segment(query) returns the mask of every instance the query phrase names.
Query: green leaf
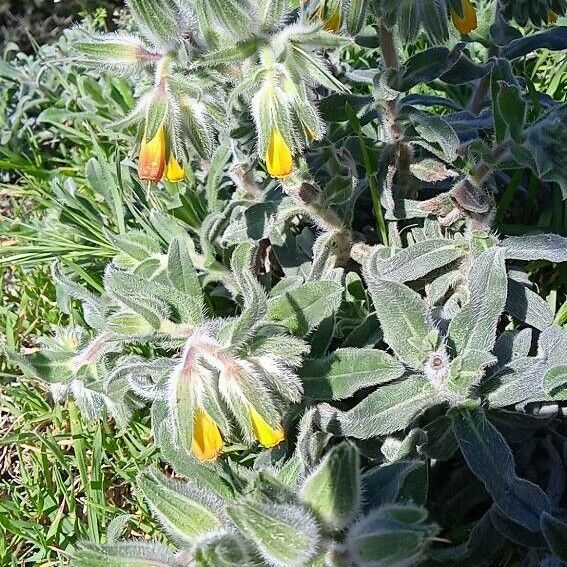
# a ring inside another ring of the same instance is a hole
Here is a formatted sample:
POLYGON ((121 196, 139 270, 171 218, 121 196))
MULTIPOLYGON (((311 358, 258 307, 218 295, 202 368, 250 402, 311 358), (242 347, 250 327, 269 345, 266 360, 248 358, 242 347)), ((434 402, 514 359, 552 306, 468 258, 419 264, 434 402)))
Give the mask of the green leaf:
POLYGON ((509 364, 500 369, 487 380, 482 382, 482 391, 486 392, 490 407, 497 408, 521 402, 534 396, 542 392, 542 376, 545 371, 545 366, 542 360, 534 357, 522 357, 514 360, 509 364))
POLYGON ((427 517, 427 511, 421 507, 410 504, 387 504, 371 512, 366 516, 362 517, 349 531, 346 544, 349 555, 356 566, 365 567, 401 567, 421 564, 428 539, 434 536, 438 530, 436 526, 424 524, 427 517))
POLYGON ((183 38, 177 22, 180 20, 180 16, 171 0, 127 0, 127 3, 131 10, 134 18, 148 38, 154 43, 160 46, 167 47, 173 47, 183 38))
POLYGON ((203 293, 196 269, 191 258, 195 252, 194 243, 188 235, 175 237, 172 241, 168 250, 167 271, 169 280, 175 288, 189 296, 195 303, 195 309, 204 309, 203 298, 203 293))
POLYGON ((340 304, 342 296, 342 286, 332 281, 309 282, 298 288, 291 290, 268 301, 268 316, 269 320, 277 322, 285 327, 293 334, 304 336, 337 310, 340 304))
POLYGON ((431 39, 439 43, 444 43, 449 38, 448 25, 448 15, 446 3, 438 0, 415 0, 418 6, 418 12, 424 29, 431 39))
POLYGON ((188 482, 170 479, 156 470, 142 473, 138 478, 137 484, 138 488, 148 503, 153 513, 168 532, 178 539, 185 542, 192 542, 199 536, 219 530, 221 526, 223 503, 209 493, 198 489, 188 482))
MULTIPOLYGON (((440 77, 454 66, 461 56, 462 47, 458 46, 452 51, 444 47, 434 47, 419 52, 408 59, 404 64, 396 86, 399 91, 404 92, 408 91, 419 84, 426 84, 431 82, 440 77)), ((404 4, 416 5, 415 0, 410 0, 404 4)))
POLYGON ((385 260, 376 263, 375 273, 379 273, 381 279, 403 283, 403 282, 416 280, 456 260, 464 255, 466 251, 464 247, 457 242, 444 239, 435 239, 416 243, 401 250, 391 257, 385 260))
POLYGON ((336 530, 341 530, 353 520, 358 511, 360 496, 360 485, 359 454, 357 448, 352 444, 345 442, 330 450, 317 468, 313 471, 305 481, 301 489, 301 500, 311 507, 319 519, 336 530))
POLYGON ((464 354, 467 350, 486 351, 491 351, 495 343, 497 326, 505 306, 507 293, 508 281, 505 263, 505 254, 503 250, 498 248, 491 248, 480 255, 474 262, 469 272, 468 278, 470 294, 470 301, 452 321, 449 327, 449 335, 457 354, 464 354))
POLYGON ((74 552, 71 561, 72 567, 174 567, 178 564, 174 556, 169 553, 166 548, 158 544, 150 544, 142 542, 125 542, 105 546, 92 543, 84 544, 81 548, 74 552))
POLYGON ((559 389, 563 388, 567 383, 567 365, 560 365, 551 367, 545 374, 543 380, 543 386, 545 391, 550 394, 559 389))
POLYGON ((247 0, 197 0, 195 3, 197 7, 200 22, 209 19, 227 33, 233 37, 241 39, 248 37, 254 33, 257 27, 258 23, 253 4, 247 0))
POLYGON ((567 238, 554 234, 535 234, 516 237, 508 237, 501 242, 499 246, 505 249, 506 259, 515 260, 545 260, 556 263, 563 262, 567 262, 567 238))
POLYGON ((428 350, 426 340, 433 327, 426 305, 418 294, 403 284, 376 278, 371 274, 366 274, 367 283, 377 315, 383 330, 385 340, 395 353, 401 360, 414 368, 421 368, 426 358, 428 350))
POLYGON ((543 534, 553 553, 563 561, 567 561, 567 523, 553 516, 547 512, 543 512, 541 519, 541 526, 543 534))
POLYGON ((211 65, 209 66, 223 65, 234 62, 242 61, 254 55, 260 46, 257 38, 255 38, 250 40, 242 42, 230 47, 206 53, 197 61, 198 64, 211 65))
POLYGON ((496 93, 494 109, 495 117, 495 129, 497 142, 500 143, 509 138, 517 142, 521 142, 524 128, 524 124, 526 117, 526 103, 523 99, 519 87, 500 82, 498 92, 496 93))
POLYGON ((418 4, 415 0, 400 0, 398 11, 398 24, 401 36, 407 44, 417 37, 421 23, 418 4))
POLYGON ((253 542, 264 559, 271 565, 275 567, 304 567, 315 554, 319 541, 319 528, 312 515, 303 508, 293 504, 263 504, 247 500, 228 507, 227 513, 242 533, 253 542))
POLYGON ((540 531, 540 519, 543 513, 551 508, 548 498, 538 486, 517 476, 515 472, 515 465, 512 453, 504 438, 488 420, 482 410, 459 409, 451 414, 456 437, 464 457, 470 469, 483 483, 500 511, 510 519, 531 531, 540 531))
POLYGON ((356 35, 362 28, 366 20, 368 0, 350 0, 348 7, 347 20, 347 30, 350 35, 356 35))
POLYGON ((234 567, 238 565, 242 567, 246 567, 251 564, 250 554, 248 548, 248 544, 240 536, 223 534, 224 535, 210 536, 198 542, 191 550, 197 567, 234 567))
POLYGON ((393 384, 382 386, 370 394, 352 409, 346 412, 342 412, 326 404, 318 405, 318 418, 321 429, 328 431, 336 435, 350 436, 362 439, 389 434, 405 429, 417 415, 427 408, 441 401, 434 389, 423 376, 414 376, 393 384))
POLYGON ((86 171, 86 177, 89 184, 93 190, 103 197, 108 206, 111 208, 116 225, 121 233, 125 232, 125 228, 123 200, 118 183, 108 163, 98 161, 93 157, 87 162, 86 171))
POLYGON ((414 110, 409 114, 414 124, 416 130, 427 142, 438 144, 443 151, 444 157, 448 162, 452 162, 456 160, 458 156, 458 149, 460 146, 460 141, 453 127, 447 123, 444 119, 438 116, 414 110))
POLYGON ((340 399, 348 398, 362 388, 384 383, 394 380, 402 376, 405 370, 402 364, 385 352, 379 350, 363 348, 338 349, 326 358, 305 360, 300 374, 303 381, 305 395, 317 400, 340 399))
POLYGON ((149 337, 155 333, 154 327, 143 317, 135 313, 122 312, 111 315, 107 320, 107 326, 109 330, 116 334, 125 336, 136 337, 149 337))
POLYGON ((402 460, 375 467, 364 473, 362 477, 363 494, 365 495, 364 504, 366 511, 386 503, 401 501, 409 501, 424 505, 427 499, 428 479, 428 472, 424 461, 412 460, 402 460))
POLYGON ((561 51, 567 49, 567 38, 565 34, 565 27, 559 26, 541 33, 531 34, 517 39, 513 41, 502 50, 501 57, 510 60, 519 58, 539 49, 545 49, 561 51))
POLYGON ((508 280, 508 290, 505 307, 506 311, 518 320, 539 330, 543 330, 553 325, 554 319, 554 315, 548 303, 536 293, 524 285, 510 278, 508 280))

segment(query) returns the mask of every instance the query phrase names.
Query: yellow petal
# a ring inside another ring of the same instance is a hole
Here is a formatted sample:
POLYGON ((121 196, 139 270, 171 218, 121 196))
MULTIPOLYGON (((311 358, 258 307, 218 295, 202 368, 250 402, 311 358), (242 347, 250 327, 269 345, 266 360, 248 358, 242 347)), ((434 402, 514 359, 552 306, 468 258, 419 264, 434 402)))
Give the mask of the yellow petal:
POLYGON ((266 155, 266 162, 268 173, 273 177, 281 178, 290 174, 293 166, 293 160, 291 151, 281 134, 277 128, 273 128, 271 132, 268 148, 266 155))
POLYGON ((470 0, 461 0, 463 15, 462 19, 453 9, 451 12, 452 21, 456 28, 462 35, 466 35, 478 27, 477 18, 475 7, 470 0))
POLYGON ((160 126, 154 137, 150 140, 146 142, 145 134, 141 147, 138 166, 138 172, 139 178, 143 180, 158 181, 161 179, 165 168, 165 155, 166 147, 165 132, 163 126, 160 126))
POLYGON ((205 410, 201 408, 197 408, 194 417, 192 443, 192 449, 197 459, 204 461, 212 461, 216 459, 222 450, 223 442, 219 429, 215 422, 205 410))
POLYGON ((558 14, 552 10, 548 10, 547 15, 549 24, 554 24, 557 22, 558 18, 558 14))
POLYGON ((338 32, 341 26, 341 14, 339 9, 337 8, 325 21, 322 27, 328 31, 334 32, 338 32))
POLYGON ((170 153, 169 159, 166 166, 165 171, 165 180, 172 182, 178 182, 184 180, 185 176, 185 173, 183 168, 178 162, 173 154, 174 153, 170 153))
POLYGON ((255 408, 250 405, 249 407, 251 423, 255 436, 262 445, 269 448, 277 445, 283 440, 285 436, 283 428, 280 425, 277 429, 273 429, 255 409, 255 408))

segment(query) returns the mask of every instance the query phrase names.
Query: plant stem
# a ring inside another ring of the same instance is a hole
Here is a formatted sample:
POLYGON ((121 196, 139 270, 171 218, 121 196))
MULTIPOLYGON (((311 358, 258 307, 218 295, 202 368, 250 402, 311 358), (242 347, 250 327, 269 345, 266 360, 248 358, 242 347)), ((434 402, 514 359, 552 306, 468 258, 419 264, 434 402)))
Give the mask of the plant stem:
POLYGON ((392 69, 398 69, 399 63, 392 31, 387 28, 383 25, 380 25, 378 32, 381 51, 383 60, 386 67, 392 69))
POLYGON ((508 139, 493 148, 492 155, 492 163, 485 162, 481 163, 471 177, 471 181, 477 186, 481 185, 491 173, 512 146, 514 143, 512 140, 508 139))
POLYGON ((364 136, 360 122, 351 106, 347 103, 345 109, 351 124, 357 133, 365 167, 368 178, 372 201, 375 215, 382 243, 388 247, 388 233, 380 200, 380 192, 376 180, 375 172, 371 161, 369 152, 364 140, 364 136))

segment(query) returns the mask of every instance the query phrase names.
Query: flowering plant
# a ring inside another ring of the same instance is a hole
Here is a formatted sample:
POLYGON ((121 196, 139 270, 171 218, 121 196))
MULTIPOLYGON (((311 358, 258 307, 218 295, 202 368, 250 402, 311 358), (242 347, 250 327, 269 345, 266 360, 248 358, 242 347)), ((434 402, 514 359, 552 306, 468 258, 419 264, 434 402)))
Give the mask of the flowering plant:
POLYGON ((186 483, 152 471, 141 475, 137 487, 176 544, 176 550, 140 542, 118 542, 114 525, 106 545, 85 544, 72 555, 77 567, 190 565, 363 566, 451 563, 481 565, 527 556, 535 562, 566 560, 563 499, 564 437, 554 419, 562 416, 567 391, 565 309, 552 304, 548 273, 567 260, 566 236, 501 222, 514 214, 510 187, 536 183, 562 205, 567 196, 567 168, 561 149, 566 139, 567 105, 535 90, 522 74, 522 60, 540 49, 566 50, 565 0, 519 2, 476 0, 128 0, 136 33, 82 33, 76 44, 80 63, 137 79, 137 103, 121 125, 135 125, 137 172, 126 159, 115 174, 109 165, 100 165, 110 183, 127 176, 139 199, 156 205, 141 229, 122 230, 113 239, 118 253, 104 273, 103 292, 95 295, 56 266, 52 275, 68 305, 80 301, 85 325, 57 329, 38 353, 9 355, 27 372, 50 383, 57 397, 73 396, 87 417, 110 416, 125 428, 137 411, 150 406, 153 437, 162 457, 186 483))

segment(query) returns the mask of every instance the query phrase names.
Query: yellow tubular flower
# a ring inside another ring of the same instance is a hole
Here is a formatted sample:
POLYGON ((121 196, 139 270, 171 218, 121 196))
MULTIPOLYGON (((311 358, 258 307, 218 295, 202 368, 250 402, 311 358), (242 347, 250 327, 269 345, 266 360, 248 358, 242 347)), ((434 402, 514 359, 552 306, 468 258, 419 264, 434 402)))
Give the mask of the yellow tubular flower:
POLYGON ((466 35, 478 27, 476 11, 474 6, 470 0, 461 0, 461 4, 463 13, 463 17, 460 17, 455 11, 451 10, 451 15, 453 23, 456 28, 462 35, 466 35))
POLYGON ((283 428, 280 425, 277 429, 273 429, 255 409, 250 404, 249 408, 252 427, 255 435, 259 442, 265 447, 269 448, 278 445, 285 437, 283 428))
POLYGON ((550 24, 554 24, 557 22, 558 18, 558 14, 552 10, 548 10, 547 16, 548 18, 548 23, 550 24))
POLYGON ((142 142, 139 159, 138 168, 138 175, 141 180, 159 181, 163 174, 165 168, 166 154, 166 144, 164 127, 160 126, 156 134, 151 140, 147 141, 145 134, 142 142))
POLYGON ((185 174, 184 169, 179 163, 176 159, 173 153, 170 154, 165 170, 165 179, 170 182, 177 182, 181 181, 185 179, 185 174))
POLYGON ((223 441, 218 427, 214 421, 206 411, 201 408, 197 408, 195 412, 194 419, 192 441, 192 450, 198 460, 203 461, 215 461, 222 449, 223 445, 223 441))
POLYGON ((290 174, 292 170, 293 164, 292 153, 281 134, 277 128, 273 128, 271 132, 269 143, 266 155, 266 163, 268 172, 272 177, 281 178, 290 174))
POLYGON ((341 16, 340 9, 337 8, 324 22, 323 27, 325 30, 330 31, 336 33, 338 32, 341 26, 341 16))

